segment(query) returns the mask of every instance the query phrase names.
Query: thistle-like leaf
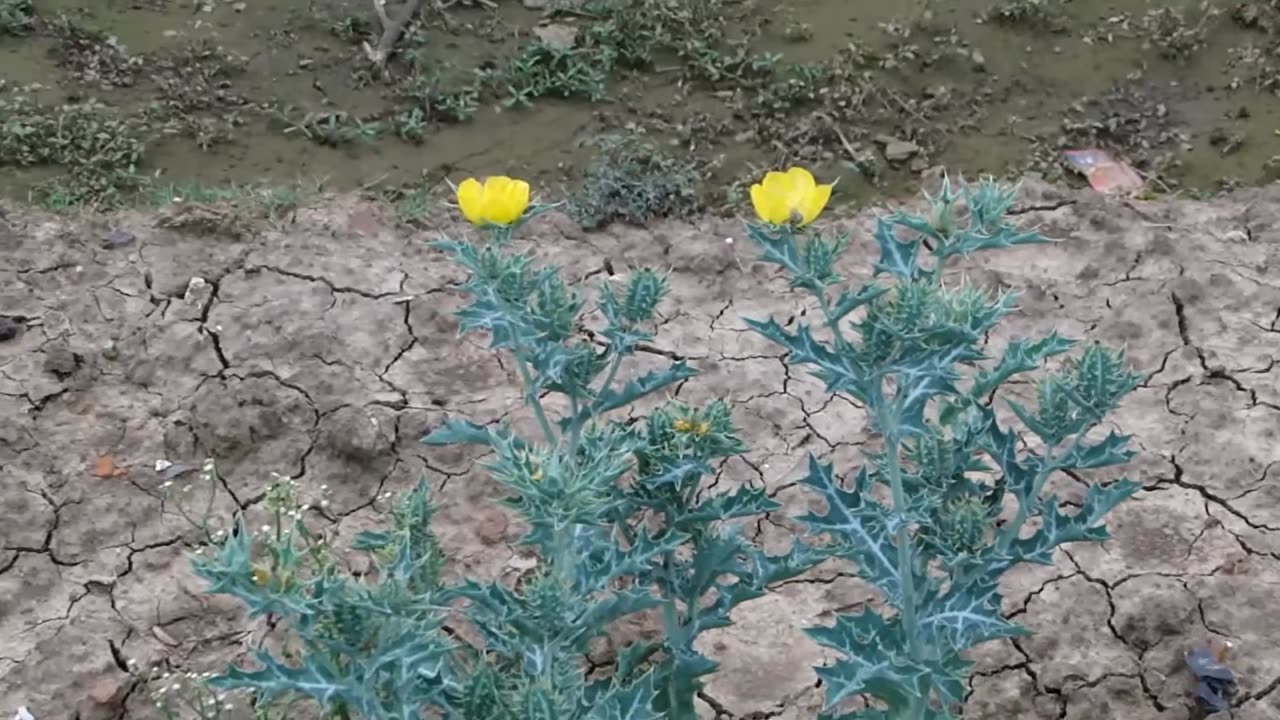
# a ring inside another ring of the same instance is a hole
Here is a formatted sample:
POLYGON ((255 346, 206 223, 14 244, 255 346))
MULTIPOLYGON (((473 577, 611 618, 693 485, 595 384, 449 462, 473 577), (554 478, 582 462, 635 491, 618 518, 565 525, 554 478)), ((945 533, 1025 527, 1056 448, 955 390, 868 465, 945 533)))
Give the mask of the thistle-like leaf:
POLYGON ((640 376, 625 383, 619 388, 607 388, 598 394, 594 401, 580 411, 577 417, 566 417, 559 422, 562 429, 571 427, 575 422, 582 422, 626 406, 648 395, 696 375, 697 371, 680 359, 664 369, 647 372, 640 376))
POLYGON ((888 717, 896 717, 913 704, 927 703, 932 691, 946 704, 962 701, 965 693, 964 674, 971 665, 954 653, 945 653, 941 660, 915 660, 910 657, 908 639, 904 635, 899 618, 886 620, 870 610, 855 614, 837 614, 833 626, 806 628, 806 633, 819 644, 840 653, 840 658, 831 665, 815 669, 825 688, 825 706, 829 708, 850 697, 864 694, 873 696, 888 705, 888 717))
POLYGON ((984 398, 1006 381, 1016 375, 1037 369, 1045 359, 1068 351, 1076 344, 1075 340, 1064 338, 1055 332, 1033 343, 1019 338, 1010 341, 996 366, 988 370, 981 371, 976 374, 969 392, 974 399, 984 398))
POLYGON ((1054 467, 1065 469, 1094 469, 1127 463, 1137 452, 1126 447, 1131 437, 1130 435, 1119 435, 1111 431, 1106 437, 1097 443, 1089 444, 1082 441, 1075 444, 1054 458, 1054 467))
POLYGON ((881 254, 874 266, 874 275, 888 273, 898 278, 909 279, 914 278, 918 271, 917 257, 920 245, 920 239, 901 241, 895 231, 896 226, 890 218, 877 218, 873 236, 881 254))
POLYGON ((595 699, 585 720, 660 720, 661 716, 654 711, 653 704, 656 693, 654 686, 654 677, 647 673, 643 678, 628 685, 614 688, 599 698, 595 699))
MULTIPOLYGON (((450 417, 445 419, 442 425, 421 438, 419 442, 425 445, 436 446, 459 445, 478 445, 492 447, 499 439, 511 437, 509 429, 503 426, 496 429, 478 424, 466 419, 450 417)), ((512 441, 523 443, 516 438, 512 441)))
POLYGON ((903 579, 897 564, 897 550, 892 538, 888 511, 866 495, 869 480, 865 467, 860 473, 852 491, 847 491, 838 486, 831 464, 823 465, 811 454, 808 459, 808 473, 800 482, 816 491, 827 505, 824 514, 810 513, 798 518, 816 532, 831 534, 836 544, 834 551, 848 557, 858 564, 860 575, 879 589, 890 604, 900 607, 903 601, 903 579))
POLYGON ((831 313, 833 320, 839 321, 855 310, 880 298, 888 291, 888 287, 872 284, 862 285, 856 292, 842 291, 832 307, 831 313))
POLYGON ((706 498, 700 503, 686 512, 679 514, 675 521, 677 529, 685 524, 701 525, 708 523, 746 517, 752 517, 771 512, 779 508, 780 504, 770 499, 763 489, 743 486, 729 493, 720 493, 706 498))
POLYGON ((919 609, 917 617, 920 629, 931 635, 933 646, 947 647, 954 651, 960 651, 982 642, 1007 637, 1016 637, 1028 634, 1025 629, 1003 617, 1000 610, 1000 598, 996 582, 1000 579, 998 574, 988 573, 962 586, 954 586, 945 594, 932 593, 919 609))
POLYGON ((787 360, 791 364, 816 366, 811 373, 825 384, 827 393, 843 392, 864 403, 868 403, 875 394, 879 378, 853 360, 850 356, 838 354, 816 339, 806 326, 802 326, 794 333, 789 333, 772 319, 763 322, 744 318, 743 322, 751 329, 787 350, 789 354, 787 360))

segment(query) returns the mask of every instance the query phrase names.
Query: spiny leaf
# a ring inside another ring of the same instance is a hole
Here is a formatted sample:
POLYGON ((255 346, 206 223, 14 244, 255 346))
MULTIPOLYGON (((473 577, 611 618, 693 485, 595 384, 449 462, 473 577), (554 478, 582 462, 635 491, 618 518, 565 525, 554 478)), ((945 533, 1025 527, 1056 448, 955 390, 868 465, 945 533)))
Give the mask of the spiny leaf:
POLYGON ((248 671, 231 666, 223 673, 210 679, 209 686, 218 689, 251 688, 269 699, 293 693, 314 699, 322 705, 328 705, 337 700, 351 702, 358 699, 349 692, 338 675, 325 664, 314 660, 301 667, 292 668, 276 661, 267 652, 255 651, 254 661, 261 666, 258 670, 248 671))
POLYGON ((953 587, 944 595, 933 594, 918 611, 919 626, 923 631, 934 634, 935 644, 944 645, 956 651, 963 650, 980 643, 1000 638, 1022 636, 1028 634, 1026 630, 1004 618, 1000 610, 1000 598, 996 582, 1000 576, 989 574, 961 587, 953 587))
POLYGON ((744 318, 743 322, 751 329, 786 349, 789 353, 787 360, 791 364, 817 366, 812 374, 825 383, 827 392, 844 392, 864 403, 869 403, 879 379, 847 356, 835 353, 813 336, 807 327, 802 326, 794 333, 789 333, 772 319, 762 322, 744 318))
POLYGON ((653 703, 656 693, 654 686, 654 679, 651 674, 647 674, 638 681, 623 687, 616 687, 594 702, 586 720, 662 720, 660 716, 653 710, 653 703))
POLYGON ((919 239, 904 242, 898 239, 895 232, 895 225, 891 220, 882 217, 877 219, 873 236, 881 254, 874 266, 874 275, 888 273, 898 278, 909 279, 915 276, 918 270, 917 256, 920 245, 919 239))
POLYGON ((701 524, 738 518, 758 516, 778 509, 780 505, 767 497, 763 489, 743 486, 729 493, 718 494, 707 498, 695 507, 677 517, 677 527, 681 524, 701 524))
POLYGON ((827 506, 825 514, 810 513, 798 518, 816 532, 833 534, 839 551, 858 563, 860 574, 884 593, 888 602, 898 607, 904 601, 902 577, 897 566, 897 550, 892 540, 886 511, 878 503, 863 496, 867 481, 866 470, 862 470, 853 492, 846 491, 839 487, 830 464, 821 464, 811 454, 808 459, 808 473, 800 482, 817 491, 827 506))
POLYGON ((509 436, 511 432, 507 428, 494 429, 480 425, 469 420, 449 417, 442 425, 421 438, 419 442, 425 445, 438 446, 471 444, 492 447, 499 438, 509 436))
POLYGON ((999 362, 994 368, 977 373, 970 391, 973 398, 983 398, 1013 376, 1037 369, 1044 359, 1067 352, 1076 344, 1075 340, 1064 338, 1055 332, 1033 343, 1019 338, 1009 342, 999 362))
POLYGON ((761 260, 783 267, 791 277, 803 276, 805 272, 803 257, 795 243, 793 235, 786 233, 771 234, 762 226, 754 224, 747 224, 748 236, 761 250, 761 260))
POLYGON ((838 652, 841 656, 832 666, 815 668, 825 687, 825 707, 829 708, 850 697, 867 693, 887 704, 889 717, 896 717, 911 704, 925 702, 933 690, 945 702, 959 702, 965 695, 964 675, 970 664, 953 653, 946 653, 941 660, 915 660, 910 657, 909 644, 898 617, 887 620, 870 611, 837 615, 833 626, 806 629, 806 633, 819 644, 838 652))
POLYGON ((840 320, 858 308, 873 302, 884 295, 889 288, 877 285, 868 284, 860 287, 856 292, 842 291, 833 306, 831 312, 833 320, 840 320))
POLYGON ((581 410, 577 418, 565 418, 560 421, 561 428, 570 428, 574 422, 582 422, 592 417, 596 417, 628 405, 663 388, 680 382, 696 375, 697 371, 686 364, 682 359, 663 369, 651 371, 627 382, 617 389, 609 388, 600 393, 590 405, 581 410))
POLYGON ((1093 444, 1080 442, 1072 446, 1066 451, 1055 457, 1054 467, 1066 469, 1093 469, 1127 463, 1137 452, 1126 447, 1132 435, 1119 435, 1111 431, 1103 440, 1093 444))
POLYGON ((1007 552, 1001 553, 994 545, 981 553, 978 562, 988 564, 994 572, 1001 572, 1022 562, 1052 566, 1054 549, 1061 545, 1074 542, 1101 542, 1110 538, 1110 534, 1101 523, 1104 515, 1121 502, 1141 489, 1140 484, 1124 478, 1105 485, 1091 485, 1088 489, 1082 506, 1070 516, 1061 512, 1056 496, 1048 496, 1040 503, 1039 526, 1031 536, 1013 540, 1007 552))

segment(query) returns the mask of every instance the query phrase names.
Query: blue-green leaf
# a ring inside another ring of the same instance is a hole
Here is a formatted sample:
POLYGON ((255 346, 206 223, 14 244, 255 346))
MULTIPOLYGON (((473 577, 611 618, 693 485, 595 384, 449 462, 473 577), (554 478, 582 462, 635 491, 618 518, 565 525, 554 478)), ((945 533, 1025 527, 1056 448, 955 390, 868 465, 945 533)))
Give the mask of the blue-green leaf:
POLYGON ((869 403, 877 388, 879 377, 854 362, 851 356, 835 353, 813 336, 807 327, 801 325, 794 334, 788 332, 772 319, 764 322, 743 318, 743 322, 752 330, 786 349, 789 354, 787 361, 792 364, 806 364, 816 366, 812 374, 825 383, 827 393, 843 392, 864 403, 869 403))
POLYGON ((1134 457, 1136 452, 1126 447, 1132 435, 1119 435, 1111 431, 1104 439, 1094 444, 1078 443, 1053 459, 1055 467, 1069 469, 1093 469, 1126 463, 1134 457))
POLYGON ((1014 339, 1007 345, 1001 358, 995 367, 976 374, 970 393, 975 399, 984 397, 1013 376, 1038 368, 1044 359, 1067 352, 1077 344, 1075 340, 1062 337, 1055 332, 1035 342, 1029 342, 1023 339, 1014 339))
POLYGON ((827 506, 824 514, 810 513, 798 518, 816 532, 832 534, 837 546, 834 551, 851 558, 859 565, 860 575, 880 589, 890 604, 899 607, 904 600, 902 577, 898 570, 896 546, 891 537, 889 518, 886 510, 866 494, 868 479, 865 468, 861 470, 852 492, 839 488, 830 464, 822 465, 811 454, 808 459, 808 473, 800 482, 819 493, 827 506))
MULTIPOLYGON (((477 424, 469 420, 450 417, 446 419, 442 425, 420 439, 421 444, 436 446, 473 444, 492 447, 495 441, 495 431, 488 427, 477 424)), ((496 432, 502 435, 509 434, 508 430, 502 428, 496 432)))
POLYGON ((794 277, 804 275, 806 271, 802 255, 794 240, 794 236, 789 232, 781 232, 777 234, 770 234, 763 226, 747 224, 748 237, 761 249, 761 259, 766 262, 771 263, 783 268, 790 275, 794 277))
POLYGON ((662 720, 660 716, 653 710, 653 702, 656 694, 653 675, 647 674, 638 681, 624 687, 613 689, 594 702, 586 720, 662 720))
POLYGON ((856 292, 842 291, 832 308, 831 314, 835 321, 843 318, 853 311, 878 299, 888 291, 889 287, 867 284, 860 287, 856 292))
POLYGON ((578 422, 582 422, 626 406, 665 387, 678 383, 697 374, 696 370, 686 364, 682 359, 663 369, 651 371, 625 383, 619 389, 607 388, 597 396, 593 402, 579 411, 577 417, 565 417, 559 421, 560 427, 566 430, 578 422))
POLYGON ((731 492, 712 495, 687 512, 678 515, 676 519, 677 527, 687 523, 699 525, 712 522, 729 520, 737 518, 758 516, 778 509, 780 505, 768 497, 763 489, 742 486, 731 492))
POLYGON ((924 698, 919 686, 927 681, 920 669, 912 665, 906 655, 900 627, 895 621, 886 622, 874 613, 866 611, 856 615, 838 615, 831 627, 806 628, 806 633, 820 645, 837 651, 841 656, 831 666, 814 668, 824 686, 824 708, 830 708, 847 699, 861 695, 871 695, 887 704, 890 714, 924 698))
POLYGON ((278 662, 264 651, 254 651, 254 659, 261 669, 249 671, 230 666, 221 674, 210 679, 208 684, 215 689, 235 689, 250 688, 268 698, 294 693, 314 699, 322 705, 327 705, 336 700, 351 701, 356 699, 347 690, 343 681, 333 669, 317 659, 296 668, 286 666, 278 662))
POLYGON ((917 258, 920 242, 919 238, 905 242, 897 239, 894 222, 882 217, 877 219, 873 236, 879 248, 880 256, 874 266, 874 275, 887 273, 900 278, 911 279, 918 271, 917 258))
POLYGON ((933 594, 918 611, 919 628, 935 639, 935 643, 959 651, 990 640, 1026 635, 1027 631, 1020 626, 1005 619, 1000 610, 1000 598, 996 583, 1000 575, 990 573, 962 586, 954 586, 944 595, 933 594))

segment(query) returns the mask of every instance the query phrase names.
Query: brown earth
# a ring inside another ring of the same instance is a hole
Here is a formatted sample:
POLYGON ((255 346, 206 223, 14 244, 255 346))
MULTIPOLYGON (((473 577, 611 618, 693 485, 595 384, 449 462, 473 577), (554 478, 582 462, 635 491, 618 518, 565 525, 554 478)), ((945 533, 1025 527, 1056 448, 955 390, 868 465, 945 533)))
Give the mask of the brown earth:
MULTIPOLYGON (((327 483, 333 520, 343 536, 378 522, 379 495, 405 490, 425 471, 443 505, 436 526, 458 572, 491 576, 520 566, 514 530, 494 501, 497 489, 462 451, 424 448, 415 441, 449 413, 525 423, 511 377, 480 343, 455 337, 456 270, 422 242, 436 235, 395 227, 379 207, 339 196, 268 228, 224 222, 207 207, 79 220, 12 210, 0 223, 0 338, 0 379, 0 709, 9 717, 23 705, 39 720, 147 715, 148 699, 118 667, 127 658, 204 671, 238 655, 255 636, 231 603, 204 595, 184 556, 187 526, 162 499, 157 460, 196 465, 207 456, 218 458, 228 492, 242 503, 255 503, 272 472, 299 477, 310 492, 327 483)), ((1112 515, 1113 542, 1059 551, 1054 567, 1021 568, 1006 579, 1007 611, 1037 631, 1032 638, 982 647, 966 718, 1193 718, 1182 653, 1207 638, 1233 642, 1229 662, 1241 679, 1239 719, 1280 718, 1280 482, 1280 349, 1280 282, 1267 276, 1280 262, 1280 187, 1241 192, 1210 202, 1122 202, 1029 182, 1020 215, 1062 243, 983 256, 964 269, 974 279, 1023 291, 1021 309, 1000 332, 1035 336, 1051 330, 1126 345, 1137 368, 1154 373, 1114 417, 1142 451, 1129 471, 1146 489, 1112 515)), ((684 400, 731 397, 751 450, 725 465, 718 484, 762 484, 794 510, 807 501, 793 483, 805 451, 833 457, 845 468, 856 458, 862 416, 782 364, 777 350, 744 329, 740 316, 791 315, 800 305, 772 270, 751 261, 739 223, 725 220, 584 233, 562 216, 548 215, 525 234, 540 256, 580 278, 640 265, 672 267, 672 296, 658 344, 692 361, 704 372, 678 390, 684 400)), ((810 666, 823 658, 798 629, 869 597, 850 575, 826 570, 740 609, 736 626, 705 639, 705 647, 725 665, 708 690, 707 716, 812 718, 818 696, 810 666)), ((869 214, 833 223, 858 231, 850 271, 865 272, 869 214)), ((786 539, 782 521, 760 524, 766 544, 786 539)), ((1070 498, 1081 485, 1064 477, 1055 491, 1070 498)))

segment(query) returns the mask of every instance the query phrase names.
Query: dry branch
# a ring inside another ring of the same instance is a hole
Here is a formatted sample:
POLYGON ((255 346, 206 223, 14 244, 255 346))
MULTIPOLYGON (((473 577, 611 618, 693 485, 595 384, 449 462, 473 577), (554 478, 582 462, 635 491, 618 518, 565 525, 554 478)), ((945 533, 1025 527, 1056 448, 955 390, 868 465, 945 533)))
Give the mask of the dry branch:
POLYGON ((383 30, 381 37, 375 47, 370 47, 368 43, 364 43, 363 47, 371 62, 379 68, 383 67, 391 54, 397 41, 422 4, 423 0, 407 0, 393 17, 388 13, 386 6, 386 0, 373 0, 374 9, 383 30))

